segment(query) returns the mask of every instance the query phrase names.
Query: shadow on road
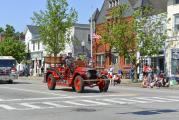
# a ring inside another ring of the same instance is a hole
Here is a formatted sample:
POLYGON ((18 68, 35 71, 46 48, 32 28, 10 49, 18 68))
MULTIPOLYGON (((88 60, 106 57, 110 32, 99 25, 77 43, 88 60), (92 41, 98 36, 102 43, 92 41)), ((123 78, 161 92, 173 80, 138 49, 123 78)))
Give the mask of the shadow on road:
POLYGON ((11 85, 16 84, 31 84, 33 83, 25 82, 15 82, 11 83, 4 81, 0 81, 0 85, 3 84, 13 84, 11 85))
MULTIPOLYGON (((83 93, 100 93, 99 90, 88 89, 84 89, 83 93)), ((77 92, 70 88, 60 88, 58 89, 54 89, 57 90, 69 92, 77 92)))
POLYGON ((133 112, 119 113, 116 114, 129 114, 142 115, 151 115, 160 114, 167 113, 178 112, 178 110, 166 109, 160 109, 158 110, 149 110, 141 111, 133 112))

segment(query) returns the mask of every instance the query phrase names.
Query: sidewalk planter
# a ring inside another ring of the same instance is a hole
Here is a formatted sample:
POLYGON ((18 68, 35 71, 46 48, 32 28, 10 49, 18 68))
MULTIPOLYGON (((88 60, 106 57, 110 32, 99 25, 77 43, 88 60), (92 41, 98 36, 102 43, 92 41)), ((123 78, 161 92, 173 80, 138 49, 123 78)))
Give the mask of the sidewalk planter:
POLYGON ((173 77, 169 77, 170 82, 169 80, 170 83, 170 86, 178 85, 179 81, 179 78, 175 76, 171 76, 173 77))

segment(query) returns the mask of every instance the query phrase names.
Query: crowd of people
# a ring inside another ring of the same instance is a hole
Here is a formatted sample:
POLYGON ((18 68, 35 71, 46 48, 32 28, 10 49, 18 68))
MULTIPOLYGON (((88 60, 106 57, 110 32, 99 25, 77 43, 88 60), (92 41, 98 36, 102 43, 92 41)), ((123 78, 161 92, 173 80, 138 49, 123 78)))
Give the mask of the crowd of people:
POLYGON ((169 81, 166 77, 163 71, 160 71, 159 67, 157 66, 155 74, 154 72, 151 67, 152 66, 150 66, 146 64, 143 66, 143 80, 141 86, 144 88, 151 88, 155 87, 155 86, 159 88, 162 87, 168 87, 169 85, 169 81))

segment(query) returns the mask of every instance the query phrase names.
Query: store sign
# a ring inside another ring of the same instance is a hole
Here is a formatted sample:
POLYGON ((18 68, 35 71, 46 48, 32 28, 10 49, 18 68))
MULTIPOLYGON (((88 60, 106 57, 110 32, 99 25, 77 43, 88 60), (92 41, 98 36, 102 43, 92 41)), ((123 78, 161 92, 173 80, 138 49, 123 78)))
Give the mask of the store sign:
POLYGON ((172 49, 172 59, 177 59, 175 60, 179 59, 179 49, 172 49))

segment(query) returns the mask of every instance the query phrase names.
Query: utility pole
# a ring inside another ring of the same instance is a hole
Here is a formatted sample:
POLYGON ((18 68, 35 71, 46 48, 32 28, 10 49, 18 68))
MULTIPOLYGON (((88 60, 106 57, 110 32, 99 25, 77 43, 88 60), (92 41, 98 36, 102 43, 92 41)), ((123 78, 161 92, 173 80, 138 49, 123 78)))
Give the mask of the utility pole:
POLYGON ((93 20, 92 15, 94 14, 91 14, 90 27, 91 40, 91 60, 93 57, 93 20))

